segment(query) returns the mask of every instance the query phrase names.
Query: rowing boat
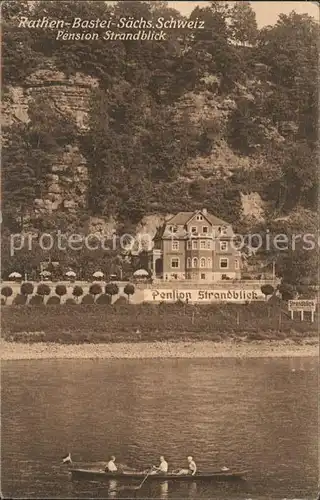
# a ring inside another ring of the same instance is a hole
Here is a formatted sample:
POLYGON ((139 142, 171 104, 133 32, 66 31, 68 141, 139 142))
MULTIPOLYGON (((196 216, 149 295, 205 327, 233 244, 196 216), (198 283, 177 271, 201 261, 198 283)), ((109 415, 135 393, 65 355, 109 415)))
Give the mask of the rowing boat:
MULTIPOLYGON (((198 472, 194 475, 188 474, 184 475, 180 475, 172 473, 162 474, 156 474, 148 475, 147 480, 168 481, 168 480, 185 481, 193 481, 202 480, 206 481, 211 480, 219 481, 232 480, 240 480, 245 478, 246 471, 226 471, 216 470, 218 471, 206 472, 198 472)), ((142 479, 146 477, 146 472, 116 472, 112 473, 101 470, 87 469, 79 469, 75 468, 70 470, 73 479, 78 480, 99 480, 122 479, 120 480, 129 479, 142 479)))

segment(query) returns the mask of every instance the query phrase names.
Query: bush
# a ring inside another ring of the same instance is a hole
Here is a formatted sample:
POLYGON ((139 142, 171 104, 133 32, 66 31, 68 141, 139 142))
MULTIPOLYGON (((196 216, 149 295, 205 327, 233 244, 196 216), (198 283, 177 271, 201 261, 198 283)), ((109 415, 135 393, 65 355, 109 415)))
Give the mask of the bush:
POLYGON ((49 285, 41 283, 41 284, 38 285, 37 290, 37 295, 41 296, 50 295, 51 291, 49 285))
POLYGON ((65 294, 66 296, 67 290, 67 289, 65 285, 61 284, 60 284, 56 286, 55 291, 56 295, 58 295, 60 297, 64 296, 65 294))
POLYGON ((1 290, 1 296, 2 294, 4 298, 5 296, 4 303, 6 303, 8 297, 12 296, 13 292, 12 288, 8 286, 4 286, 1 290))
POLYGON ((36 295, 32 296, 29 302, 30 305, 42 305, 44 302, 44 296, 40 295, 36 295))
POLYGON ((129 304, 128 303, 128 299, 126 297, 122 296, 120 296, 114 303, 114 304, 119 305, 129 304))
POLYGON ((90 286, 89 293, 90 294, 94 296, 98 295, 102 293, 102 288, 100 284, 96 283, 95 283, 90 286))
POLYGON ((33 294, 34 288, 33 284, 29 282, 24 282, 26 283, 22 283, 20 291, 21 291, 21 294, 26 296, 31 295, 33 294))
POLYGON ((130 295, 133 295, 135 292, 135 288, 133 284, 128 283, 128 285, 127 283, 124 289, 124 292, 127 296, 128 298, 128 302, 130 299, 130 295))
POLYGON ((295 294, 295 289, 293 285, 285 283, 281 283, 278 288, 280 293, 281 293, 282 299, 283 300, 287 301, 293 299, 295 294))
POLYGON ((308 299, 314 299, 316 295, 315 291, 308 285, 301 284, 297 286, 297 292, 299 293, 299 297, 301 298, 308 299))
POLYGON ((65 302, 66 305, 77 305, 77 302, 72 298, 67 298, 65 302))
MULTIPOLYGON (((73 292, 72 293, 74 297, 76 297, 77 300, 79 300, 79 296, 80 298, 83 294, 84 293, 82 287, 78 285, 77 285, 73 288, 73 292)), ((69 299, 72 300, 74 299, 69 299)), ((69 300, 68 298, 67 300, 69 300)), ((67 301, 66 302, 67 304, 67 301)))
POLYGON ((105 292, 106 294, 111 296, 116 295, 119 293, 119 289, 117 284, 115 283, 108 283, 105 287, 105 292))
POLYGON ((6 303, 5 299, 3 298, 1 298, 1 305, 5 305, 6 303))
POLYGON ((94 299, 92 295, 89 294, 85 295, 82 299, 81 304, 94 304, 94 299))
POLYGON ((96 301, 96 304, 103 305, 111 304, 111 302, 112 300, 110 295, 106 294, 103 294, 99 296, 96 301))
POLYGON ((268 295, 272 295, 274 293, 274 289, 272 285, 268 284, 266 284, 261 286, 261 292, 267 297, 268 295))
POLYGON ((51 298, 50 296, 46 303, 48 305, 56 305, 60 304, 60 297, 56 296, 52 296, 51 298))
POLYGON ((12 304, 15 305, 25 305, 28 299, 27 294, 18 294, 13 300, 12 304))

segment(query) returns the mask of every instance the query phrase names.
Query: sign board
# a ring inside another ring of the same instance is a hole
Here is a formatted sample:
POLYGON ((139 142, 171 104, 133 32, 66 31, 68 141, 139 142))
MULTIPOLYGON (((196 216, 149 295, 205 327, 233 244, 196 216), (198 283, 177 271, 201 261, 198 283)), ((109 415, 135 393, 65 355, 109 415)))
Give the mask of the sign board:
POLYGON ((288 303, 288 307, 289 311, 315 311, 316 309, 316 301, 314 300, 306 300, 300 299, 302 300, 289 300, 288 303))
POLYGON ((311 321, 314 322, 314 314, 316 310, 316 300, 306 300, 303 299, 299 300, 289 300, 288 303, 288 309, 291 313, 291 319, 293 320, 294 316, 294 312, 296 311, 300 312, 301 321, 305 320, 304 319, 304 312, 311 312, 311 321))
POLYGON ((175 302, 179 301, 193 303, 231 302, 244 303, 254 301, 265 301, 265 297, 259 289, 241 289, 236 288, 228 290, 198 289, 144 289, 144 301, 156 303, 165 302, 175 302))

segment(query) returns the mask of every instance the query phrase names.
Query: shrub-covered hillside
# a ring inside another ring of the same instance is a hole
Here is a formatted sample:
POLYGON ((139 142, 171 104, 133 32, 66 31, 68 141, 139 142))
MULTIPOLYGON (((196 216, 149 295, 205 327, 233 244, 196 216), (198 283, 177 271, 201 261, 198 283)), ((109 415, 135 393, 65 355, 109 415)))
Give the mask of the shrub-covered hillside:
POLYGON ((264 231, 271 220, 278 218, 286 220, 285 231, 292 231, 291 217, 300 214, 302 230, 308 230, 317 204, 317 177, 316 154, 317 128, 317 51, 318 27, 312 18, 294 13, 281 15, 276 25, 258 30, 254 14, 249 2, 234 2, 231 7, 225 2, 213 2, 207 7, 195 8, 189 20, 204 21, 204 29, 168 29, 166 41, 149 41, 103 40, 104 29, 94 29, 99 35, 99 40, 56 40, 56 30, 19 27, 20 17, 72 20, 76 17, 87 19, 129 18, 149 20, 184 18, 165 2, 73 2, 40 1, 31 6, 27 1, 12 1, 3 5, 3 98, 10 112, 28 87, 27 118, 10 120, 5 129, 5 147, 3 153, 4 234, 26 227, 44 231, 82 226, 88 216, 112 217, 118 225, 136 225, 144 215, 205 208, 234 223, 236 229, 252 229, 257 221, 250 218, 242 203, 243 194, 258 193, 264 212, 258 231, 264 231), (74 82, 73 101, 54 102, 52 73, 63 75, 69 86, 74 82), (65 150, 72 148, 77 151, 68 175, 62 178, 56 165, 64 162, 65 150), (72 107, 84 109, 86 124, 80 128, 75 122, 72 107), (69 193, 68 204, 60 205, 59 196, 49 191, 52 185, 69 193), (35 208, 48 196, 53 196, 50 210, 35 208), (34 75, 41 72, 41 92, 35 93, 34 75), (80 157, 85 167, 83 177, 75 177, 80 157), (80 74, 82 79, 90 78, 93 85, 78 84, 80 74))

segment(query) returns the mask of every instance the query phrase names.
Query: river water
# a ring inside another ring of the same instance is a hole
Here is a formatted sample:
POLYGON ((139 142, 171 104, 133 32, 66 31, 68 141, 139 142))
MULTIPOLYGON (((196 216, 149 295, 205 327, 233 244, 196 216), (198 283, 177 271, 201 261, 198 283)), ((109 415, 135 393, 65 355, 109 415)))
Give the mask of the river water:
POLYGON ((244 500, 301 499, 315 499, 318 485, 317 404, 318 360, 313 358, 272 358, 239 360, 229 359, 112 360, 47 360, 2 362, 2 495, 6 498, 121 498, 244 500), (80 481, 72 483, 66 466, 61 464, 61 459, 70 450, 73 461, 80 464, 106 461, 111 453, 116 455, 118 461, 137 468, 145 468, 158 462, 159 455, 164 454, 171 468, 185 466, 186 455, 193 454, 199 469, 208 470, 223 467, 248 471, 246 482, 212 483, 144 483, 140 490, 133 490, 134 480, 125 488, 123 484, 80 481))

